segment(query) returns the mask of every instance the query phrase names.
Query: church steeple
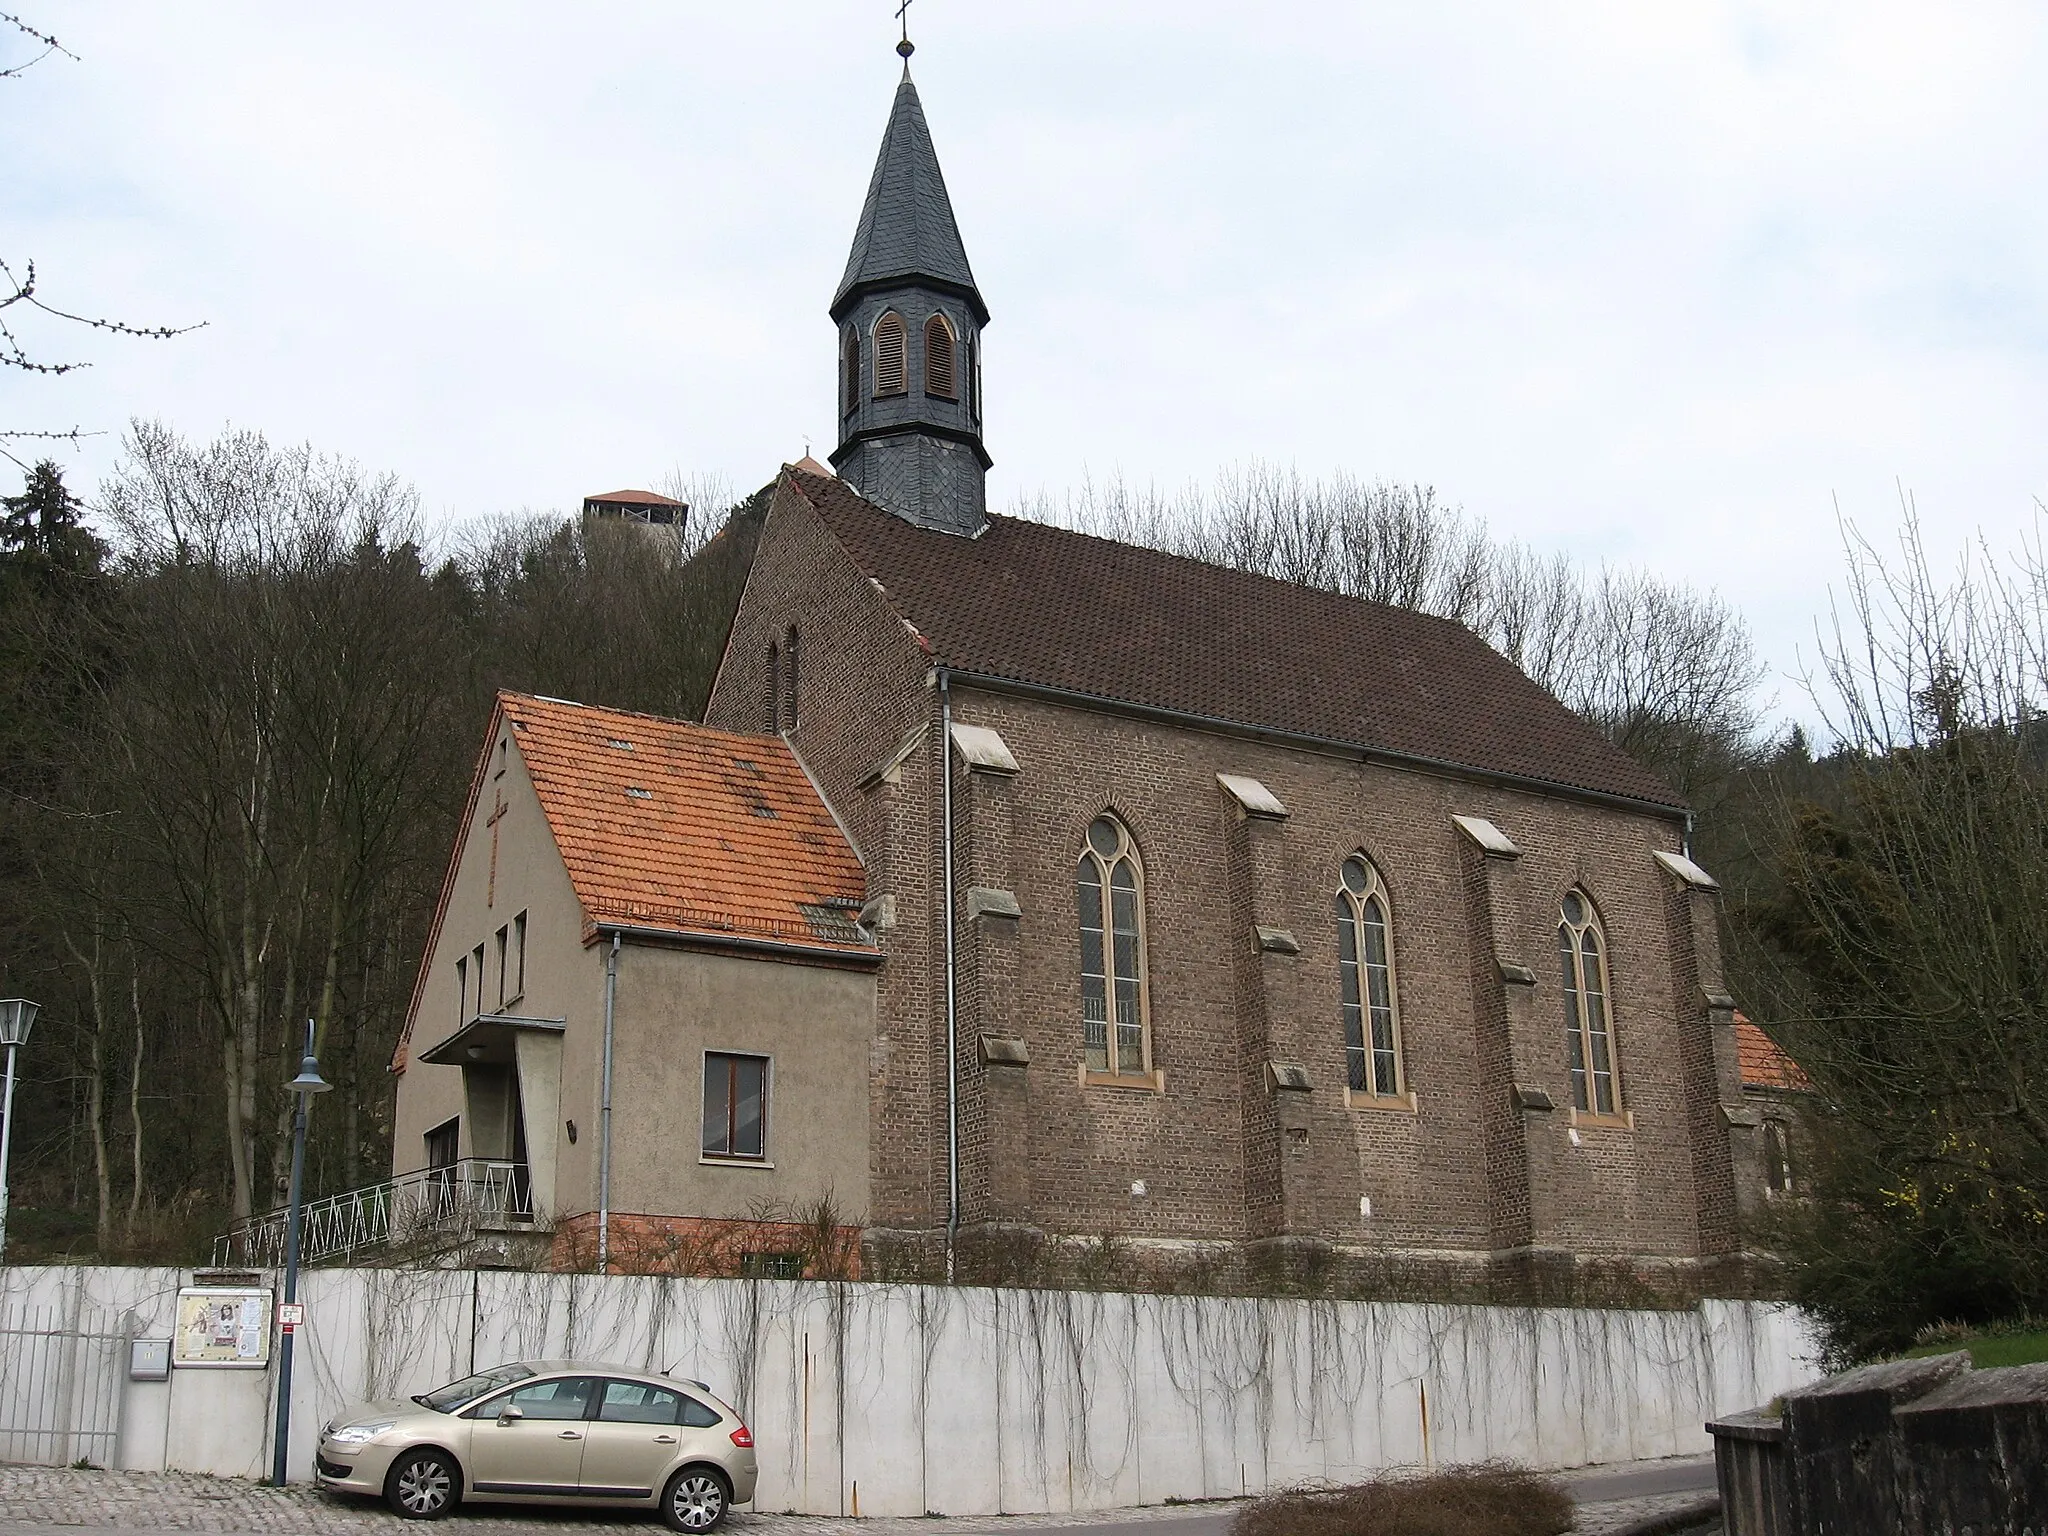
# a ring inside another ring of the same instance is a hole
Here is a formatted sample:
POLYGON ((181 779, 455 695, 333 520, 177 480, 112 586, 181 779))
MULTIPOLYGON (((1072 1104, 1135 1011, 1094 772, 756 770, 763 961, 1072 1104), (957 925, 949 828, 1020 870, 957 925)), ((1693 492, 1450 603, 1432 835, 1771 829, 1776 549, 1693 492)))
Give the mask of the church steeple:
POLYGON ((980 530, 986 518, 985 472, 991 462, 981 440, 980 340, 989 316, 974 281, 919 99, 906 63, 841 283, 829 311, 840 329, 839 370, 840 443, 830 456, 839 474, 869 499, 922 526, 970 536, 980 530))

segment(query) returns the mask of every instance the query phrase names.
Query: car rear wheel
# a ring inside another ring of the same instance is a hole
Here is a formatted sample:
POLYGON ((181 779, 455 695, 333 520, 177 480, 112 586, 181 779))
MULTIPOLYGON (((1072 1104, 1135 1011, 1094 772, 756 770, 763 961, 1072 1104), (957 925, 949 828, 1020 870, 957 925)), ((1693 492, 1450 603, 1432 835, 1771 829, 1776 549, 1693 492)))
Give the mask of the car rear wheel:
POLYGON ((676 1532, 697 1533, 713 1531, 723 1523, 730 1507, 730 1488, 722 1474, 709 1467, 685 1467, 670 1480, 662 1501, 662 1515, 667 1525, 676 1532))
POLYGON ((410 1519, 429 1520, 441 1518, 454 1508, 460 1497, 460 1475, 451 1458, 439 1451, 424 1449, 402 1453, 393 1463, 385 1480, 385 1500, 399 1516, 410 1519))

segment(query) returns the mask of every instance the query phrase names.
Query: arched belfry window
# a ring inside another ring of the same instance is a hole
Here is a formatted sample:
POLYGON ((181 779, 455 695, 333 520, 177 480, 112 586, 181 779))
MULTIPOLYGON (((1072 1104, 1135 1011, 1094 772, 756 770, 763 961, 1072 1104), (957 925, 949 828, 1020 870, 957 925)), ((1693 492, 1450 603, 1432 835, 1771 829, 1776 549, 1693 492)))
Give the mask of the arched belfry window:
POLYGON ((874 330, 874 392, 877 397, 898 396, 907 393, 906 326, 901 316, 891 311, 883 314, 876 323, 874 330))
POLYGON ((843 330, 841 363, 842 393, 842 414, 851 414, 858 405, 860 386, 860 361, 859 332, 856 326, 849 325, 843 330))
POLYGON ((1620 1112, 1620 1089, 1610 1010, 1611 992, 1605 940, 1597 913, 1583 890, 1568 892, 1561 903, 1558 938, 1567 1030, 1567 1053, 1574 1107, 1582 1112, 1611 1116, 1620 1112))
POLYGON ((1085 1065, 1088 1071, 1138 1076, 1150 1073, 1150 1052, 1146 1016, 1142 868, 1127 829, 1115 818, 1106 814, 1092 821, 1076 869, 1081 948, 1081 969, 1085 1065))
POLYGON ((1391 1099, 1404 1093, 1390 907, 1378 870, 1360 854, 1344 861, 1335 902, 1338 927, 1341 1013, 1345 1034, 1349 1092, 1391 1099))
POLYGON ((951 400, 957 398, 957 380, 955 336, 950 323, 943 314, 934 312, 928 319, 924 328, 925 368, 925 393, 929 396, 951 400))

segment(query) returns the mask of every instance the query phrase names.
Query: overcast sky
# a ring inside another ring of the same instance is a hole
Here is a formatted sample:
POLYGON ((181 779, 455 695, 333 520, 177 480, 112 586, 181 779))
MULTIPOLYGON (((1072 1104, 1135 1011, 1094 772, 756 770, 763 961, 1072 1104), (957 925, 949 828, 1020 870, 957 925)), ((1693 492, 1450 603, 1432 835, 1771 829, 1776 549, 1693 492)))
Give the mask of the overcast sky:
MULTIPOLYGON (((1716 588, 1745 611, 1792 705, 1790 674, 1837 568, 1836 511, 1888 530, 1904 485, 1935 532, 2014 543, 2048 492, 2048 9, 2030 3, 1286 3, 916 0, 914 70, 991 321, 985 368, 994 506, 1110 473, 1172 487, 1247 458, 1431 484, 1502 533, 1716 588)), ((0 371, 0 425, 116 428, 71 458, 88 487, 136 414, 205 438, 231 423, 346 454, 414 481, 430 524, 655 483, 677 466, 756 486, 784 460, 832 447, 834 334, 827 317, 897 76, 892 0, 292 5, 19 0, 74 51, 0 86, 0 256, 35 259, 49 301, 145 323, 207 323, 173 342, 102 341, 31 321, 18 328, 33 351, 95 365, 52 382, 0 371)))

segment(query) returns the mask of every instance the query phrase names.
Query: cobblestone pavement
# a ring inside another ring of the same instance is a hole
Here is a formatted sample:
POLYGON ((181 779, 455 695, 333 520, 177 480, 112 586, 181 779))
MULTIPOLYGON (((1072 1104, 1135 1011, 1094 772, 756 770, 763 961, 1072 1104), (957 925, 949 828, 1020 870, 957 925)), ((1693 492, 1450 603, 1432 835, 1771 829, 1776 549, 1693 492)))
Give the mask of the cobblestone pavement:
MULTIPOLYGON (((379 1503, 328 1496, 302 1484, 280 1489, 248 1481, 179 1473, 116 1473, 0 1465, 0 1528, 63 1529, 70 1536, 94 1532, 248 1533, 252 1536, 394 1536, 403 1528, 379 1503)), ((1206 1536, 1224 1529, 1235 1504, 1219 1503, 1071 1514, 943 1518, 847 1520, 828 1517, 734 1513, 728 1529, 765 1536, 971 1536, 975 1533, 1127 1530, 1139 1536, 1150 1526, 1162 1527, 1157 1536, 1206 1536)), ((628 1511, 606 1513, 478 1506, 458 1512, 437 1528, 442 1536, 621 1536, 661 1529, 650 1516, 628 1511)), ((1700 1505, 1698 1490, 1584 1504, 1574 1536, 1619 1536, 1639 1524, 1700 1505)))

